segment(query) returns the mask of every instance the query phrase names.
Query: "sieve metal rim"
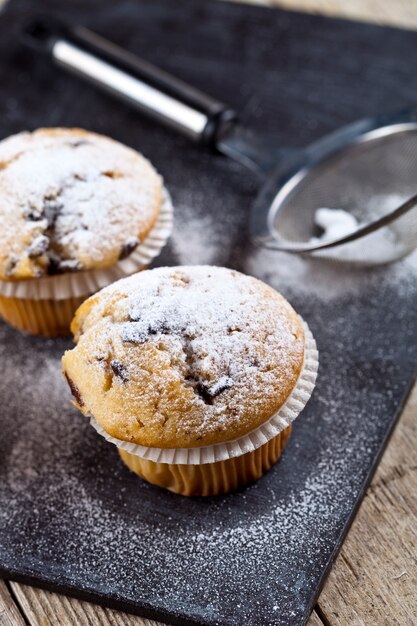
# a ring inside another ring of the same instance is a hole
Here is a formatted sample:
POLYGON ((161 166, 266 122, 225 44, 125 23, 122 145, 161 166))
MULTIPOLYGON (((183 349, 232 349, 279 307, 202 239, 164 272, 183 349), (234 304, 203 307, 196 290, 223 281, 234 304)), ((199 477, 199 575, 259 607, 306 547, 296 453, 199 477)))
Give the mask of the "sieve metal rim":
POLYGON ((361 120, 328 135, 311 145, 301 153, 299 158, 291 164, 291 169, 282 174, 282 165, 279 169, 279 179, 274 186, 270 185, 261 193, 253 212, 251 222, 252 238, 255 244, 275 250, 297 253, 308 253, 335 247, 361 238, 389 224, 414 208, 417 203, 417 195, 411 197, 405 202, 385 215, 359 227, 352 233, 341 237, 313 243, 298 241, 291 241, 281 236, 274 223, 281 207, 291 194, 313 170, 339 154, 355 146, 387 137, 417 131, 417 108, 397 114, 361 120), (260 212, 266 212, 262 228, 262 219, 260 212))

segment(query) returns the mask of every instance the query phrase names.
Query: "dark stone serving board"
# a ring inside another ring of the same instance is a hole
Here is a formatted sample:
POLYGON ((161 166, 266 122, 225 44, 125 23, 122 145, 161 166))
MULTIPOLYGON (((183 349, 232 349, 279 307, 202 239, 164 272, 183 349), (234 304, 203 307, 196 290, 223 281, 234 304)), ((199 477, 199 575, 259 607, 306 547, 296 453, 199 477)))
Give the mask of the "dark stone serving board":
MULTIPOLYGON (((212 262, 227 265, 257 275, 282 290, 308 322, 316 336, 321 355, 319 379, 312 401, 295 425, 293 437, 281 462, 256 485, 232 495, 210 499, 185 499, 150 486, 124 469, 114 448, 101 439, 70 404, 70 395, 60 375, 59 357, 71 341, 29 338, 0 324, 1 377, 0 500, 0 574, 175 624, 287 626, 305 624, 377 463, 413 379, 417 353, 416 333, 417 259, 364 273, 254 250, 248 243, 246 231, 248 209, 256 191, 256 181, 236 164, 204 152, 171 133, 141 119, 137 114, 17 48, 17 25, 34 5, 30 0, 12 0, 0 19, 0 138, 26 128, 48 125, 82 126, 107 134, 142 150, 163 173, 177 208, 174 239, 158 260, 159 264, 212 262)), ((54 10, 97 31, 242 110, 247 123, 289 145, 301 145, 354 118, 417 102, 414 59, 417 53, 417 33, 265 9, 198 0, 71 0, 42 0, 42 11, 54 10)))

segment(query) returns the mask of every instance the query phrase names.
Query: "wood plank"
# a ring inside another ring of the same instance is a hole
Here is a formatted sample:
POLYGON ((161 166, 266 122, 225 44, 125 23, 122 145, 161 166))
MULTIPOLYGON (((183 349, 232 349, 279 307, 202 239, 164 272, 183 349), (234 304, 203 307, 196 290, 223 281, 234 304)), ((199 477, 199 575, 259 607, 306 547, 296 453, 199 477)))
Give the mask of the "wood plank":
POLYGON ((395 432, 333 569, 319 599, 319 605, 325 617, 332 626, 364 626, 370 624, 386 624, 404 626, 415 624, 417 613, 417 562, 416 557, 417 535, 417 503, 415 497, 417 490, 417 424, 415 417, 417 410, 417 384, 399 425, 395 432))
POLYGON ((397 0, 393 2, 377 0, 344 0, 231 0, 238 2, 246 2, 265 6, 278 7, 288 10, 295 10, 354 20, 365 21, 407 28, 417 28, 417 0, 397 0))
MULTIPOLYGON (((160 622, 146 619, 109 609, 43 590, 12 582, 13 590, 29 623, 33 626, 56 626, 57 622, 61 626, 165 626, 160 622)), ((323 622, 314 610, 307 626, 324 626, 323 622)), ((22 626, 23 622, 2 622, 0 613, 0 626, 22 626)))
POLYGON ((318 614, 314 609, 309 620, 307 626, 325 626, 324 622, 321 619, 318 614))
POLYGON ((1 626, 25 626, 25 622, 8 589, 6 583, 2 580, 0 580, 0 622, 1 626))
POLYGON ((10 583, 29 624, 33 626, 78 626, 164 626, 154 621, 105 608, 72 598, 17 583, 10 583))

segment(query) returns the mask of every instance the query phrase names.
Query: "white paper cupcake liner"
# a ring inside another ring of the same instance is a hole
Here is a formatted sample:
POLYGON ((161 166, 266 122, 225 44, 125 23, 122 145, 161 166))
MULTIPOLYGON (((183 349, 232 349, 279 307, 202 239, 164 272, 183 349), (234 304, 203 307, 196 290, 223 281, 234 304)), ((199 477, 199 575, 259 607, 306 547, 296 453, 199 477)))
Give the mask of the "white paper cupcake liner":
POLYGON ((194 448, 163 448, 147 447, 117 439, 109 435, 92 416, 90 422, 97 432, 109 442, 126 451, 143 459, 161 463, 196 465, 217 462, 240 456, 257 449, 275 437, 293 422, 306 405, 314 389, 318 368, 318 353, 316 343, 312 334, 306 323, 302 319, 305 336, 305 347, 303 367, 293 391, 282 407, 266 422, 249 433, 232 441, 194 448))
POLYGON ((92 294, 115 281, 128 276, 138 271, 143 267, 149 265, 159 254, 165 245, 172 231, 173 221, 173 205, 168 191, 163 188, 163 200, 157 221, 144 241, 125 259, 108 268, 95 270, 91 270, 75 273, 70 273, 54 276, 17 281, 0 281, 0 295, 10 298, 16 298, 34 300, 52 299, 57 300, 65 299, 69 297, 79 297, 92 294))

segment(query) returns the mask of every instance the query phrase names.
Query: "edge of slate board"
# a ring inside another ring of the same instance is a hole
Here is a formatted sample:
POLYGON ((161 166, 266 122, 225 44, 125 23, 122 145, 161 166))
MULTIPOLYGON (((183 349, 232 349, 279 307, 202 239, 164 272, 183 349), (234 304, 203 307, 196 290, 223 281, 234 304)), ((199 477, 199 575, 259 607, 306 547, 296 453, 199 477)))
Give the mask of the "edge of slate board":
MULTIPOLYGON (((200 626, 200 622, 186 618, 174 617, 170 614, 155 608, 142 600, 142 607, 140 608, 135 604, 108 594, 104 596, 92 591, 81 590, 70 583, 57 583, 36 574, 22 574, 10 569, 3 568, 0 564, 0 577, 5 579, 40 588, 52 592, 70 596, 76 599, 94 603, 103 607, 130 613, 142 617, 159 621, 165 622, 171 626, 200 626)), ((321 592, 327 578, 359 509, 364 496, 374 476, 383 454, 394 431, 417 379, 417 369, 399 405, 392 424, 383 441, 369 473, 363 484, 347 521, 323 572, 315 593, 306 609, 301 626, 306 624, 321 592)))
MULTIPOLYGON (((76 598, 82 600, 92 602, 102 606, 135 614, 146 618, 164 621, 175 626, 199 626, 200 622, 189 618, 174 617, 169 613, 154 607, 142 600, 140 609, 136 603, 124 600, 107 592, 106 595, 86 589, 82 590, 72 584, 70 580, 64 583, 57 583, 32 571, 28 570, 23 574, 0 566, 0 576, 6 579, 12 580, 76 598)), ((302 624, 307 622, 326 580, 331 568, 337 557, 370 483, 375 473, 383 454, 395 428, 415 382, 416 372, 403 396, 390 426, 375 457, 366 479, 363 483, 353 507, 331 555, 330 556, 316 589, 303 616, 302 624)), ((369 25, 338 17, 310 14, 312 21, 316 19, 321 20, 354 23, 359 27, 369 25)), ((271 9, 267 7, 251 6, 237 4, 237 11, 240 5, 254 12, 263 12, 271 9)), ((300 11, 286 11, 278 9, 273 10, 283 14, 300 15, 305 16, 306 14, 300 11)), ((8 12, 8 5, 0 13, 1 14, 8 12)), ((379 25, 372 24, 376 29, 379 25)), ((13 0, 8 1, 13 5, 13 0)), ((381 29, 389 28, 385 26, 381 29)), ((397 28, 393 30, 401 30, 397 28)))

